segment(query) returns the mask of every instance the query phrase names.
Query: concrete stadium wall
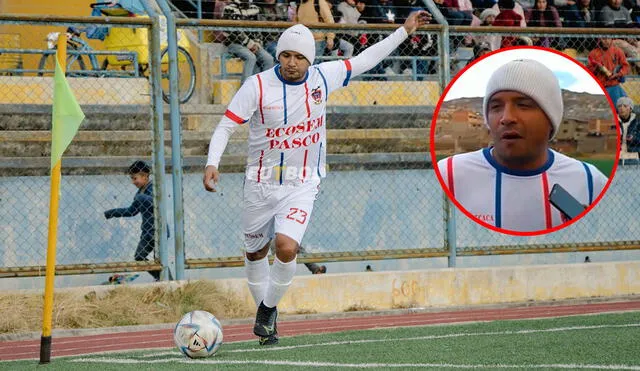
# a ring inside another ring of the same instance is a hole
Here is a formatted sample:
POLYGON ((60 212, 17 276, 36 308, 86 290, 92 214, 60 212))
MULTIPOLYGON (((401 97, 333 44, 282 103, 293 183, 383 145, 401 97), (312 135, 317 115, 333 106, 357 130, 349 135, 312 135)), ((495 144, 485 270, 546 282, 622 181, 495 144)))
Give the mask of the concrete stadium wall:
MULTIPOLYGON (((281 312, 290 314, 313 312, 322 313, 339 312, 354 308, 378 310, 405 308, 467 306, 483 304, 496 304, 631 295, 640 293, 640 261, 624 262, 594 263, 453 269, 455 268, 413 271, 375 272, 319 275, 295 277, 292 285, 278 307, 281 312)), ((222 287, 240 295, 250 305, 254 302, 243 279, 217 280, 222 287)))

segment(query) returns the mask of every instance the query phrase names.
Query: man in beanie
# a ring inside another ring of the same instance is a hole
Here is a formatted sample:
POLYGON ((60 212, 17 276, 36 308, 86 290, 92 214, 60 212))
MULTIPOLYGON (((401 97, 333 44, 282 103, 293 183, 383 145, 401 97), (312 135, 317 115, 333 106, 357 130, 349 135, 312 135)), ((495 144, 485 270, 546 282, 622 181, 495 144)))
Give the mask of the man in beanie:
POLYGON ((551 207, 548 197, 554 183, 561 185, 583 205, 590 205, 596 199, 607 183, 607 177, 592 165, 581 162, 550 149, 549 144, 559 129, 563 116, 563 106, 562 95, 558 80, 550 69, 538 61, 525 59, 511 61, 498 68, 490 77, 483 101, 484 119, 494 146, 473 152, 455 155, 437 162, 442 184, 448 189, 459 205, 484 224, 511 231, 524 232, 547 230, 560 225, 566 221, 564 215, 558 210, 551 207))
POLYGON ((634 105, 632 99, 628 97, 622 97, 617 100, 616 107, 621 130, 621 146, 620 159, 622 164, 636 162, 638 161, 640 152, 640 128, 638 124, 637 118, 633 110, 634 105))
POLYGON ((207 191, 214 192, 219 179, 218 165, 229 138, 239 125, 249 124, 248 153, 243 194, 242 228, 244 233, 245 265, 249 288, 258 307, 254 332, 260 339, 260 345, 276 344, 278 340, 276 321, 278 304, 290 285, 296 270, 296 257, 300 243, 308 226, 321 178, 326 175, 325 161, 326 153, 326 103, 330 93, 348 84, 350 80, 377 65, 419 27, 428 21, 428 12, 419 11, 410 15, 403 25, 385 39, 371 46, 355 57, 312 65, 316 52, 313 34, 305 25, 297 24, 284 31, 277 42, 276 54, 279 64, 273 68, 250 77, 240 88, 232 100, 211 139, 203 183, 207 191), (271 267, 268 260, 269 242, 275 238, 275 258, 271 267))

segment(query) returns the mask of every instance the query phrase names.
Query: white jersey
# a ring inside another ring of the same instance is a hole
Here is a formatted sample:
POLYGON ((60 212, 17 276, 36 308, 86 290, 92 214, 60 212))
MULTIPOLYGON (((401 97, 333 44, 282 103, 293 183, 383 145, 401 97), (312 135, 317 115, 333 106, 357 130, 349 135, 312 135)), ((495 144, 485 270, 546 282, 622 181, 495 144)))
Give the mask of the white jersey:
POLYGON ((238 125, 250 124, 246 178, 254 181, 278 184, 299 184, 310 179, 319 179, 326 176, 326 105, 329 94, 337 89, 348 85, 350 79, 372 68, 393 51, 408 35, 402 26, 391 35, 351 59, 327 62, 310 66, 304 79, 295 83, 285 81, 279 73, 280 65, 250 77, 246 80, 233 98, 223 118, 212 136, 207 164, 217 167, 229 137, 238 125))
POLYGON ((523 232, 545 230, 560 225, 564 222, 561 213, 550 204, 548 196, 553 185, 557 183, 563 187, 582 204, 590 205, 603 190, 607 182, 608 178, 592 165, 574 159, 552 150, 548 150, 548 161, 539 169, 528 171, 514 171, 502 166, 492 157, 490 147, 477 151, 453 156, 439 161, 437 165, 446 187, 450 190, 456 200, 472 215, 485 223, 504 229, 523 232))
POLYGON ((281 77, 278 66, 250 77, 240 89, 229 106, 225 115, 238 124, 248 123, 250 127, 246 177, 254 181, 283 183, 304 181, 313 178, 318 179, 325 176, 326 140, 326 104, 328 96, 331 92, 350 83, 351 66, 349 60, 318 64, 310 67, 304 80, 297 83, 287 82, 281 77))

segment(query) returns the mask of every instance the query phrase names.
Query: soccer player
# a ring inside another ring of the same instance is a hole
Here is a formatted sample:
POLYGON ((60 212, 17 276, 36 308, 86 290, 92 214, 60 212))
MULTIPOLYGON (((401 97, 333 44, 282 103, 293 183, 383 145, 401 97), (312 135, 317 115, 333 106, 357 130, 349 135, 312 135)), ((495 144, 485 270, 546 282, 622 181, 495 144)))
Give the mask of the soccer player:
POLYGON ((491 147, 468 153, 460 154, 440 160, 437 165, 444 184, 463 208, 479 220, 499 228, 520 232, 546 230, 562 224, 566 220, 561 212, 551 207, 548 196, 553 185, 558 183, 583 205, 590 205, 605 187, 608 178, 592 165, 568 157, 549 148, 549 142, 557 133, 563 117, 563 100, 558 80, 550 69, 538 61, 525 59, 511 61, 498 68, 490 77, 483 100, 484 119, 493 143, 491 147))
POLYGON ((296 268, 296 257, 299 245, 308 226, 321 178, 325 176, 326 136, 326 105, 329 93, 349 84, 350 80, 377 65, 421 25, 427 23, 430 15, 424 11, 418 11, 409 16, 403 26, 383 40, 371 46, 354 58, 311 65, 315 58, 315 42, 311 31, 303 24, 296 24, 283 32, 277 43, 276 54, 279 64, 271 69, 252 76, 244 82, 230 103, 211 139, 203 183, 207 191, 214 192, 219 178, 218 165, 229 138, 239 125, 249 124, 248 154, 243 193, 242 227, 244 235, 245 267, 249 288, 258 307, 254 329, 262 345, 278 344, 277 319, 277 305, 291 284, 296 268), (276 250, 273 265, 269 266, 268 258, 269 242, 275 237, 276 250))

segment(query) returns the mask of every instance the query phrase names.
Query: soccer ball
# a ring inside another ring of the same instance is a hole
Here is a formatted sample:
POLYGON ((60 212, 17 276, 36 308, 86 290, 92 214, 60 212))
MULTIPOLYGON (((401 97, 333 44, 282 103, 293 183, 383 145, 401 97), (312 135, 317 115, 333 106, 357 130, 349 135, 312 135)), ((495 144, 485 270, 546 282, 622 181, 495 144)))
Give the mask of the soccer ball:
POLYGON ((223 341, 223 335, 222 326, 215 316, 205 311, 197 310, 185 314, 177 324, 174 330, 174 341, 179 350, 187 356, 191 358, 202 358, 211 356, 217 352, 223 341))

